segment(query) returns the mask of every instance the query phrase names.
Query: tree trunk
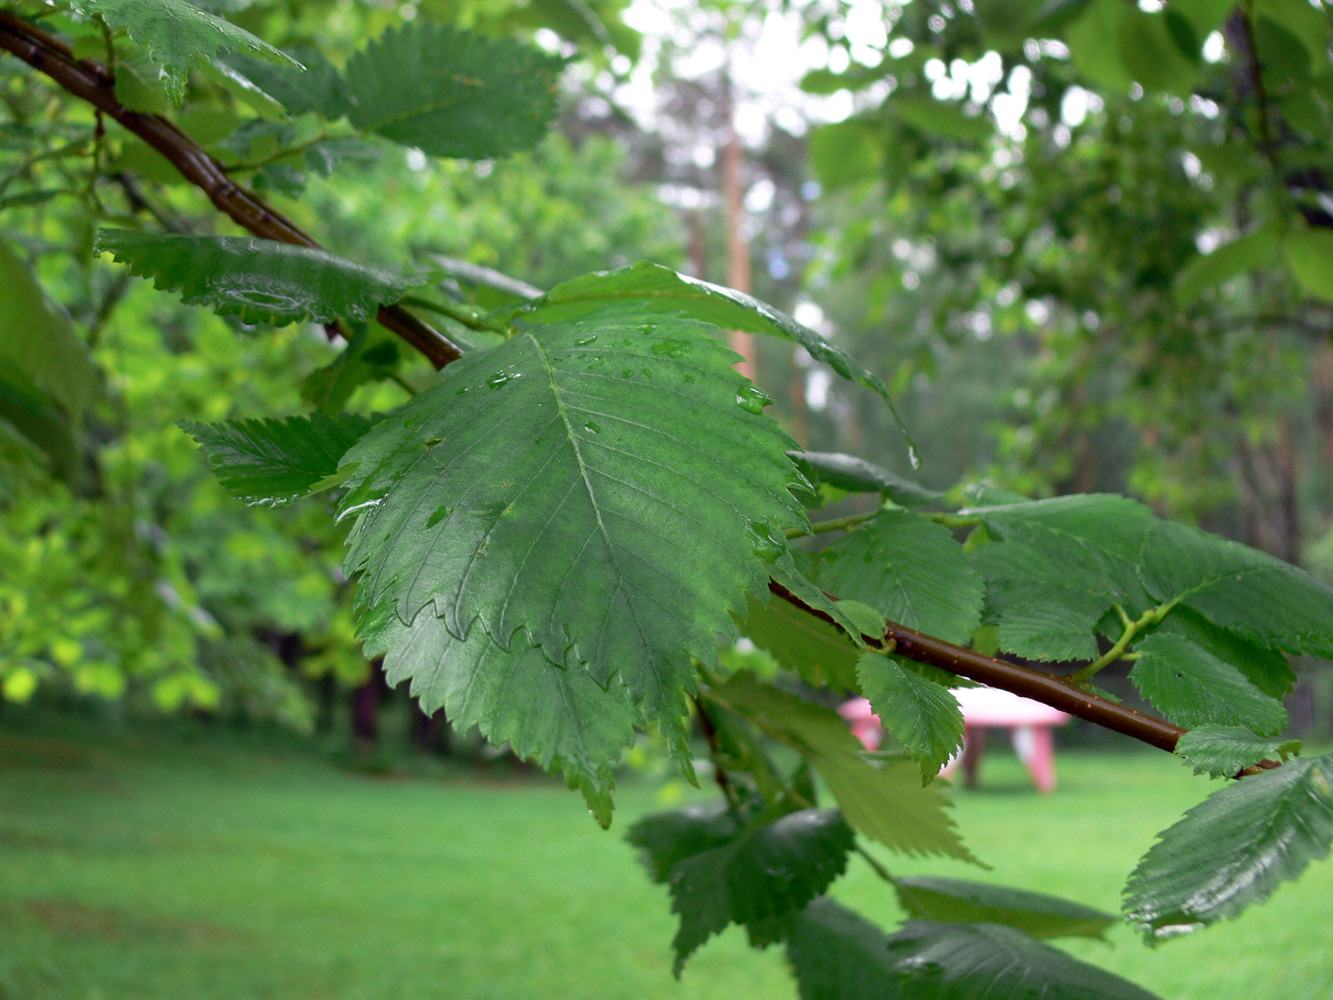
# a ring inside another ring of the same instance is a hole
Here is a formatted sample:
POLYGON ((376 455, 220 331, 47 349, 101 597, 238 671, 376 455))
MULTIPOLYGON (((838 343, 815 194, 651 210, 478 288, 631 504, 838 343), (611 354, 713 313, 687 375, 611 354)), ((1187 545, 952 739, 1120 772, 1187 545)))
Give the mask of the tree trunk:
POLYGON ((370 662, 370 672, 366 681, 354 688, 351 694, 351 726, 356 751, 359 756, 368 755, 377 744, 379 739, 378 714, 384 684, 382 658, 376 658, 370 662))

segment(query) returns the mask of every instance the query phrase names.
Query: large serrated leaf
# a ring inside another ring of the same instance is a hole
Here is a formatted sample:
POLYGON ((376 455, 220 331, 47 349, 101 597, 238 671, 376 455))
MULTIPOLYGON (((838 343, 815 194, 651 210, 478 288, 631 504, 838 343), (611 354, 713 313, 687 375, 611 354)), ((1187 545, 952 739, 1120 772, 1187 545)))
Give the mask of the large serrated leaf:
POLYGON ((337 475, 339 460, 373 425, 368 417, 344 413, 334 416, 319 414, 276 420, 247 419, 209 424, 183 420, 179 426, 198 441, 215 476, 230 493, 250 505, 280 507, 313 493, 323 482, 337 475))
POLYGON ((79 414, 99 393, 99 379, 87 346, 75 331, 68 318, 59 308, 50 304, 32 274, 4 240, 0 239, 0 363, 9 375, 27 379, 40 390, 62 404, 70 413, 79 414))
POLYGON ((747 593, 767 595, 766 565, 756 555, 783 526, 806 523, 788 488, 799 476, 784 453, 790 439, 754 403, 754 389, 730 367, 736 358, 699 323, 623 310, 527 331, 489 351, 470 353, 443 371, 437 384, 375 427, 343 460, 357 465, 343 510, 356 516, 345 567, 361 574, 367 605, 389 600, 406 621, 432 601, 451 633, 462 636, 476 621, 504 645, 521 627, 559 664, 586 669, 604 687, 616 676, 678 747, 684 740, 685 693, 696 687, 691 657, 716 665, 716 633, 732 635, 747 593))
POLYGON ((1120 921, 1116 916, 1053 896, 1009 887, 947 878, 919 876, 897 879, 895 887, 901 905, 913 918, 943 922, 991 923, 1014 927, 1035 938, 1078 936, 1103 939, 1106 931, 1120 921))
POLYGON ((215 15, 180 0, 73 0, 72 6, 83 13, 100 15, 111 28, 124 28, 131 38, 147 48, 151 57, 160 63, 167 92, 176 105, 181 103, 191 67, 199 57, 208 58, 227 52, 243 52, 300 69, 300 64, 258 37, 215 15))
POLYGON ((358 264, 321 250, 248 237, 204 237, 151 234, 122 230, 100 230, 93 249, 111 254, 138 276, 152 279, 157 289, 180 292, 185 303, 207 305, 220 314, 240 316, 246 322, 279 325, 305 320, 329 323, 339 319, 364 320, 373 317, 380 306, 394 302, 420 281, 415 278, 358 264))
POLYGON ((1217 791, 1163 833, 1137 866, 1126 884, 1125 912, 1150 941, 1171 939, 1219 920, 1236 916, 1248 905, 1265 900, 1282 881, 1296 878, 1311 861, 1326 857, 1333 839, 1333 758, 1325 756, 1289 761, 1281 767, 1244 778, 1217 791))
POLYGON ((564 61, 526 44, 437 24, 414 22, 398 29, 391 29, 350 60, 344 75, 352 103, 347 115, 354 126, 433 155, 479 159, 501 156, 536 146, 555 115, 558 75, 564 61))
POLYGON ((922 788, 916 766, 907 760, 870 760, 861 754, 862 747, 837 713, 744 675, 737 675, 718 687, 710 689, 707 696, 754 723, 769 736, 798 750, 825 779, 849 823, 858 831, 892 849, 910 855, 941 854, 977 862, 962 842, 947 811, 948 801, 936 788, 922 788))
POLYGON ((988 923, 942 923, 913 920, 893 936, 826 897, 815 900, 798 918, 786 944, 802 1000, 1000 1000, 1157 1000, 1154 996, 1127 981, 1076 959, 1011 927, 988 923))
POLYGON ((826 364, 845 379, 854 380, 878 393, 888 404, 899 427, 911 447, 911 441, 882 380, 825 337, 786 314, 749 295, 682 274, 646 260, 614 271, 591 273, 556 286, 544 296, 507 313, 511 318, 522 317, 544 322, 577 318, 616 302, 652 302, 663 311, 674 311, 730 329, 777 336, 800 343, 817 360, 826 364))
POLYGON ((1262 645, 1320 656, 1333 656, 1333 589, 1298 568, 1252 548, 1183 525, 1162 522, 1146 540, 1141 569, 1143 584, 1160 601, 1178 600, 1216 624, 1262 645))
POLYGON ((1172 721, 1187 728, 1210 723, 1245 727, 1265 735, 1272 735, 1287 725, 1287 714, 1281 702, 1268 696, 1252 684, 1239 669, 1181 635, 1159 631, 1136 643, 1135 650, 1141 657, 1130 671, 1130 678, 1141 693, 1172 721))
POLYGON ((965 644, 980 621, 984 580, 971 566, 949 530, 920 515, 900 510, 883 510, 834 542, 820 554, 815 581, 824 589, 871 606, 891 620, 950 642, 965 644))
POLYGON ((1192 765, 1196 774, 1207 773, 1213 777, 1234 777, 1243 769, 1265 760, 1287 759, 1288 755, 1300 754, 1301 740, 1262 737, 1249 730, 1238 727, 1209 724, 1192 729, 1179 738, 1174 752, 1192 765))
POLYGON ((475 725, 486 739, 497 746, 507 742, 518 756, 531 759, 546 770, 560 770, 570 787, 580 789, 601 826, 609 826, 612 813, 613 768, 633 739, 637 713, 619 684, 602 687, 584 669, 557 665, 519 634, 505 651, 475 623, 464 639, 455 638, 429 608, 420 611, 408 626, 398 616, 387 600, 364 615, 361 627, 367 656, 384 655, 384 670, 390 685, 410 678, 410 689, 428 715, 443 707, 451 724, 461 732, 475 725))
POLYGON ((857 673, 861 689, 884 727, 920 766, 924 783, 931 781, 963 742, 964 720, 957 700, 950 691, 931 680, 905 669, 891 658, 874 653, 865 653, 858 662, 857 673))
POLYGON ((626 838, 645 852, 645 863, 656 879, 669 885, 673 911, 680 916, 680 926, 673 943, 676 953, 674 968, 678 975, 687 958, 711 936, 733 923, 746 927, 753 944, 760 948, 784 937, 793 917, 845 870, 847 853, 854 847, 854 835, 837 810, 806 809, 790 813, 770 822, 740 824, 731 814, 690 810, 647 816, 632 827, 626 838))

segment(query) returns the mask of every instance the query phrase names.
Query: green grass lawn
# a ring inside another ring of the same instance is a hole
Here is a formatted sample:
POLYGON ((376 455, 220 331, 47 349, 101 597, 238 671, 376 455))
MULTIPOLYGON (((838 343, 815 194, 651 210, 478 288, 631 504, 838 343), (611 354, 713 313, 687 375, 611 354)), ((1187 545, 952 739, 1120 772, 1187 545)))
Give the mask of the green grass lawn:
MULTIPOLYGON (((599 831, 576 796, 543 779, 518 777, 375 778, 340 772, 314 753, 224 734, 115 730, 10 711, 0 723, 0 1000, 548 1000, 605 1000, 794 998, 795 990, 780 952, 752 953, 734 928, 698 953, 678 984, 669 975, 672 927, 664 890, 648 884, 620 835, 634 816, 663 807, 653 786, 627 783, 611 833, 599 831)), ((987 758, 984 790, 957 794, 957 816, 971 846, 994 870, 883 857, 893 870, 989 879, 1075 898, 1114 911, 1122 881, 1152 837, 1211 787, 1165 754, 1122 756, 1064 753, 1058 761, 1062 787, 1050 797, 1032 793, 1011 756, 987 758)), ((1328 1000, 1333 997, 1333 864, 1324 863, 1239 920, 1151 951, 1124 928, 1112 932, 1114 947, 1081 941, 1069 949, 1176 1000, 1328 1000)), ((886 925, 899 917, 889 889, 855 858, 835 895, 886 925)))

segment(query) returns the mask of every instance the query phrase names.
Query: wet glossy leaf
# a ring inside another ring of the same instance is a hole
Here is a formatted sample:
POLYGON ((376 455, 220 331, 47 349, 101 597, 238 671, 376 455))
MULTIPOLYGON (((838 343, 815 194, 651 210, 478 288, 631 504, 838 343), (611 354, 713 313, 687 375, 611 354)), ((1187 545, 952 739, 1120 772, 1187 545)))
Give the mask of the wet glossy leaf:
POLYGON ((299 68, 300 64, 258 37, 215 15, 180 0, 74 0, 73 7, 83 13, 100 15, 112 29, 123 28, 131 38, 148 49, 150 56, 161 64, 167 91, 173 102, 179 105, 183 97, 190 68, 199 57, 210 58, 221 53, 240 52, 299 68))
POLYGON ((1213 777, 1234 777, 1243 769, 1266 759, 1277 761, 1299 753, 1301 748, 1301 740, 1262 737, 1247 729, 1236 727, 1210 724, 1197 727, 1182 735, 1174 752, 1193 765, 1195 774, 1207 773, 1213 777))
MULTIPOLYGON (((653 303, 657 309, 676 311, 721 327, 781 337, 801 344, 813 358, 826 364, 842 377, 854 380, 878 393, 893 408, 883 380, 853 359, 844 349, 788 315, 747 294, 681 274, 663 266, 644 261, 613 271, 592 273, 558 285, 546 295, 508 313, 512 317, 547 322, 574 319, 616 302, 653 303)), ((906 431, 894 410, 894 418, 906 437, 906 431)))
POLYGON ((251 505, 280 507, 309 495, 338 474, 339 459, 373 426, 370 417, 344 413, 334 416, 319 414, 276 420, 247 419, 207 424, 183 420, 179 426, 198 441, 214 474, 231 494, 251 505))
POLYGON ((1235 917, 1250 904, 1265 901, 1282 881, 1296 878, 1311 861, 1327 857, 1333 836, 1333 758, 1323 756, 1289 761, 1283 766, 1241 779, 1217 791, 1163 833, 1137 866, 1125 888, 1125 912, 1151 942, 1183 935, 1219 920, 1235 917))
POLYGON ((438 383, 378 425, 343 460, 357 464, 343 508, 356 519, 349 541, 346 571, 361 573, 366 605, 392 604, 406 621, 431 602, 454 636, 479 626, 504 645, 522 628, 556 663, 589 672, 599 685, 619 684, 683 751, 685 694, 696 687, 691 657, 716 665, 716 634, 736 634, 732 616, 743 610, 746 593, 767 595, 768 574, 761 554, 786 525, 802 525, 805 516, 787 489, 799 476, 784 453, 791 443, 772 420, 748 406, 750 385, 730 367, 735 357, 701 323, 624 308, 573 322, 530 329, 492 350, 472 352, 442 371, 438 383))
POLYGON ((110 253, 139 277, 151 278, 158 289, 179 292, 185 304, 209 306, 221 315, 238 315, 247 322, 280 325, 303 320, 331 322, 341 318, 361 320, 373 317, 380 306, 398 301, 409 288, 421 283, 418 278, 358 264, 321 250, 254 238, 163 235, 120 230, 100 230, 95 245, 96 251, 110 253))

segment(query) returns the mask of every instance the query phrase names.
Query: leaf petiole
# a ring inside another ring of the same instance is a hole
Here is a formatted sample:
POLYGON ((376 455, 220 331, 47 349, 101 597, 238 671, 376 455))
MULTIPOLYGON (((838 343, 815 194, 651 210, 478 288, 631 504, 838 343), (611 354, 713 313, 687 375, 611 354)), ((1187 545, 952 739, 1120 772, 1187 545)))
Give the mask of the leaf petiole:
POLYGON ((1135 637, 1143 630, 1161 622, 1165 615, 1179 602, 1177 598, 1162 605, 1145 611, 1138 619, 1130 619, 1124 608, 1118 602, 1112 605, 1124 625, 1122 635, 1108 651, 1068 678, 1070 683, 1081 686, 1102 669, 1121 658, 1138 658, 1136 654, 1126 654, 1127 649, 1135 637))

